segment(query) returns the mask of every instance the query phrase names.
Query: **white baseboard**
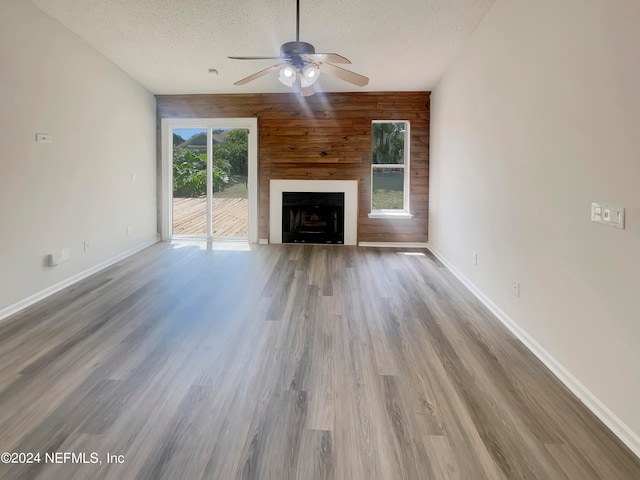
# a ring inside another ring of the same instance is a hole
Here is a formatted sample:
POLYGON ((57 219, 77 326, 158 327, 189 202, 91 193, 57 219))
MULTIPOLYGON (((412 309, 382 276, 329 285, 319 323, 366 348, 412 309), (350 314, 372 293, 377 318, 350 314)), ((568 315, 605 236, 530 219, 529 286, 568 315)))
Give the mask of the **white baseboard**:
POLYGON ((424 242, 359 242, 357 246, 366 247, 382 247, 405 248, 428 248, 428 243, 424 242))
POLYGON ((20 301, 0 310, 0 321, 1 321, 12 315, 65 288, 94 274, 156 243, 158 240, 153 240, 138 245, 90 268, 42 290, 20 301))
POLYGON ((427 247, 436 258, 441 261, 450 272, 455 276, 515 335, 561 382, 618 437, 636 456, 640 458, 640 435, 635 432, 618 417, 559 362, 540 345, 535 340, 456 268, 432 247, 428 245, 427 247))

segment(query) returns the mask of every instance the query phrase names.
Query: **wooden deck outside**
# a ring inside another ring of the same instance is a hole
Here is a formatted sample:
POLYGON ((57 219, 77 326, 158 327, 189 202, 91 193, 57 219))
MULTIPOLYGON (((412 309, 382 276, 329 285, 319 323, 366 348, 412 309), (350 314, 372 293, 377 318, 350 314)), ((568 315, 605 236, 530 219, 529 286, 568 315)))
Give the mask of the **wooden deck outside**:
MULTIPOLYGON (((220 237, 248 237, 248 200, 243 198, 213 198, 213 236, 220 237)), ((206 198, 173 198, 173 235, 185 235, 206 234, 206 198)))

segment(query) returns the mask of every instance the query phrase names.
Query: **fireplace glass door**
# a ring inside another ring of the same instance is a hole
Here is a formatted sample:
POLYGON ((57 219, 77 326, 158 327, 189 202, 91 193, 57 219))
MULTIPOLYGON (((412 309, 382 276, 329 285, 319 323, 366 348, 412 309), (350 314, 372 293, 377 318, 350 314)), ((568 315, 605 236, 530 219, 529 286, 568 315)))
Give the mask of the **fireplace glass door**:
POLYGON ((344 193, 308 192, 283 192, 283 212, 282 239, 283 243, 344 244, 344 193))

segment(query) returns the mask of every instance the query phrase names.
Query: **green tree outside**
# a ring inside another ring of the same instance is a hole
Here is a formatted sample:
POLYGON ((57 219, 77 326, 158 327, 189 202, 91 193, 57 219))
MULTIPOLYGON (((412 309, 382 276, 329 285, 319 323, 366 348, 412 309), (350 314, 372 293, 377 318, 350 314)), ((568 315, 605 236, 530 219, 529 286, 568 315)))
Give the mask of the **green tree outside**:
POLYGON ((231 165, 231 175, 236 176, 247 176, 248 168, 248 130, 244 129, 235 129, 230 131, 220 143, 214 144, 214 159, 223 159, 231 165))
POLYGON ((173 156, 173 193, 175 197, 197 197, 206 194, 206 155, 198 155, 189 149, 176 147, 173 156))
MULTIPOLYGON (((213 162, 212 179, 214 192, 222 192, 227 188, 239 182, 246 183, 248 171, 248 131, 244 129, 235 129, 228 132, 222 141, 213 143, 213 162)), ((206 153, 199 153, 187 147, 178 147, 186 142, 178 135, 174 134, 173 139, 174 144, 173 163, 173 191, 175 197, 197 197, 206 195, 206 153)), ((225 130, 214 130, 213 134, 221 134, 225 130)))
POLYGON ((400 164, 404 163, 405 122, 385 122, 381 123, 372 123, 372 156, 374 164, 400 164))

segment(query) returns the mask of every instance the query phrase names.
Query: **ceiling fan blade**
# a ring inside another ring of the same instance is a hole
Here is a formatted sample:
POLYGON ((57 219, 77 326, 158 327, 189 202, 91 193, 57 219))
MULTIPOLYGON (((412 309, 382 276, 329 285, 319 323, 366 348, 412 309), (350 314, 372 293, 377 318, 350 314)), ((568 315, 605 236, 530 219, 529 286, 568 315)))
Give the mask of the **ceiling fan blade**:
POLYGON ((329 62, 343 64, 351 64, 350 60, 338 54, 334 53, 316 53, 312 54, 307 54, 301 55, 302 57, 310 60, 316 62, 329 62))
POLYGON ((317 66, 321 72, 331 75, 348 82, 358 86, 362 87, 368 84, 369 78, 356 73, 328 63, 322 63, 317 66))
POLYGON ((230 56, 226 58, 238 60, 264 60, 268 59, 273 60, 277 60, 281 58, 280 56, 254 56, 242 57, 230 56))
POLYGON ((276 64, 247 77, 240 80, 234 83, 234 85, 243 85, 249 82, 268 74, 273 71, 281 69, 281 64, 276 64))

